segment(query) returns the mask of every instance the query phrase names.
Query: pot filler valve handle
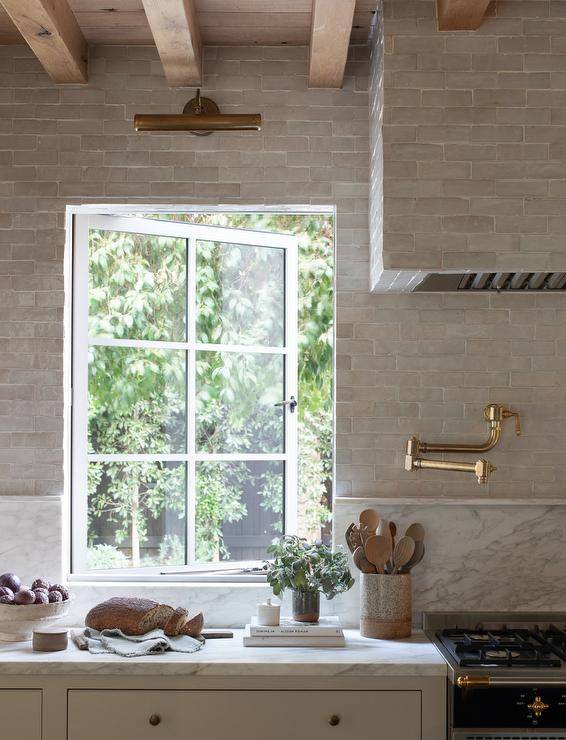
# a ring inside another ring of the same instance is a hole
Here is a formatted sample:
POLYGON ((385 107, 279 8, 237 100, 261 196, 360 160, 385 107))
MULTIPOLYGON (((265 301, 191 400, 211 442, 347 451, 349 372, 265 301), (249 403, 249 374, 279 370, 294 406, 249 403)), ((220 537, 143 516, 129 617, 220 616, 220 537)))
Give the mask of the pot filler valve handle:
POLYGON ((500 426, 501 421, 508 418, 514 417, 515 421, 515 432, 517 436, 520 436, 522 432, 520 413, 507 408, 500 404, 493 403, 486 406, 484 410, 484 417, 486 421, 491 423, 494 426, 500 426))

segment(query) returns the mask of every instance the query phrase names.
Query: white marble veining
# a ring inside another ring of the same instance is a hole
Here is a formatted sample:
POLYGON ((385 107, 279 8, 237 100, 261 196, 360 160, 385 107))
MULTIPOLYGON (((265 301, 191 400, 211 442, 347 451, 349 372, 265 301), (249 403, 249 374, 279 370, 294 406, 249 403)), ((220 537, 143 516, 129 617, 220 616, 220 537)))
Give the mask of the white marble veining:
POLYGON ((293 676, 350 676, 354 677, 373 676, 444 676, 447 672, 446 661, 422 633, 418 632, 408 639, 397 641, 372 640, 361 637, 358 632, 347 631, 345 648, 244 648, 242 642, 242 631, 237 631, 233 639, 209 640, 201 651, 191 654, 169 653, 141 658, 124 658, 113 655, 92 655, 85 651, 80 651, 71 643, 67 651, 47 654, 33 652, 29 644, 0 644, 0 675, 149 675, 225 677, 238 676, 293 676))
MULTIPOLYGON (((396 522, 400 531, 413 521, 419 521, 427 528, 425 560, 413 570, 413 607, 416 617, 421 611, 470 610, 515 611, 561 611, 566 609, 566 506, 521 502, 484 502, 452 501, 386 502, 375 499, 341 499, 336 500, 334 512, 335 541, 338 545, 350 521, 356 521, 361 510, 370 506, 377 508, 383 516, 396 522)), ((348 601, 352 611, 347 614, 346 623, 356 617, 357 595, 352 592, 348 601)))
MULTIPOLYGON (((385 517, 394 519, 401 528, 413 521, 422 521, 427 531, 425 560, 413 571, 413 597, 414 623, 419 624, 421 611, 466 610, 538 611, 566 610, 566 506, 553 501, 489 501, 337 498, 334 509, 335 544, 342 545, 345 528, 366 506, 376 506, 385 517)), ((72 588, 76 598, 71 607, 69 623, 81 624, 88 609, 100 601, 117 594, 143 596, 204 613, 207 627, 243 627, 255 611, 256 605, 270 595, 269 586, 261 583, 131 583, 73 582, 72 588)), ((2 526, 0 545, 0 571, 15 570, 26 580, 38 575, 64 580, 62 508, 60 499, 0 497, 0 519, 2 526)), ((322 614, 339 614, 345 627, 357 628, 359 621, 359 593, 357 584, 353 589, 329 602, 321 600, 322 614)), ((283 613, 289 614, 289 596, 283 602, 283 613)))
POLYGON ((1 525, 0 544, 0 574, 7 571, 16 572, 28 585, 35 578, 42 576, 59 583, 63 577, 63 559, 62 554, 63 532, 62 501, 60 497, 22 497, 0 496, 0 521, 1 525))

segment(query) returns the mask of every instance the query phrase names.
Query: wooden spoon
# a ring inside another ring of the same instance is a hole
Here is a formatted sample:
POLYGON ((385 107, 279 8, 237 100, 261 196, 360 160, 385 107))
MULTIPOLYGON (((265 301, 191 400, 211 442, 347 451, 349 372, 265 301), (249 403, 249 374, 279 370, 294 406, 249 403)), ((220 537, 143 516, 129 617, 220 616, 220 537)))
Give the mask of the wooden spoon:
POLYGON ((379 523, 380 519, 379 513, 373 509, 366 509, 361 512, 359 516, 359 520, 361 527, 366 529, 374 534, 379 523))
POLYGON ((367 560, 364 552, 364 548, 360 546, 361 547, 357 547, 353 554, 353 559, 355 564, 362 573, 375 573, 376 570, 373 564, 367 560))
POLYGON ((425 534, 425 530, 422 524, 418 523, 412 523, 407 529, 405 535, 412 538, 416 543, 417 541, 421 542, 424 540, 425 534))
POLYGON ((355 523, 351 523, 348 527, 345 533, 345 540, 349 550, 353 554, 355 550, 357 545, 353 542, 352 537, 352 533, 355 527, 355 523))
POLYGON ((379 535, 384 536, 390 540, 391 540, 391 535, 390 522, 385 519, 380 519, 379 523, 377 527, 376 534, 379 535))
POLYGON ((385 564, 388 562, 391 557, 391 546, 390 541, 386 537, 379 535, 375 535, 368 538, 364 545, 365 556, 369 562, 375 565, 378 573, 383 573, 385 564))
POLYGON ((394 567, 392 573, 394 574, 398 573, 400 568, 406 565, 410 560, 413 555, 415 548, 415 542, 411 537, 405 536, 399 539, 395 547, 393 558, 394 567))
POLYGON ((396 522, 390 521, 389 524, 389 528, 392 541, 392 542, 394 546, 395 539, 397 532, 397 527, 395 523, 396 522))
POLYGON ((386 572, 391 573, 393 569, 393 565, 392 558, 395 546, 395 540, 397 532, 396 524, 392 520, 389 523, 389 533, 391 545, 391 557, 388 563, 386 568, 386 572))
POLYGON ((357 547, 363 546, 362 538, 360 530, 358 526, 354 525, 352 530, 350 534, 350 539, 355 549, 357 547))
POLYGON ((401 572, 405 573, 409 573, 415 565, 421 562, 424 556, 425 550, 425 546, 423 542, 419 541, 415 541, 415 549, 413 554, 411 558, 401 570, 401 572))
MULTIPOLYGON (((381 519, 377 528, 376 533, 377 535, 385 537, 389 540, 391 553, 390 558, 391 559, 394 547, 392 538, 391 533, 390 522, 385 519, 381 519)), ((389 567, 387 570, 389 571, 389 567)))

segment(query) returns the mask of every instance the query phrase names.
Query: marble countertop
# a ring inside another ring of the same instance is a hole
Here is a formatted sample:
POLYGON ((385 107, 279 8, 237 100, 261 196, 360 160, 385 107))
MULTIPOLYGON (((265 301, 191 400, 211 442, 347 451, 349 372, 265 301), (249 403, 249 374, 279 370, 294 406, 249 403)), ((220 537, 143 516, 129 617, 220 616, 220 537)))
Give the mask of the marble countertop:
POLYGON ((233 639, 209 640, 201 651, 191 654, 168 653, 144 658, 124 658, 113 655, 94 655, 78 649, 70 640, 68 651, 52 653, 38 653, 31 650, 31 643, 0 643, 0 675, 155 675, 178 676, 200 675, 209 677, 258 676, 446 676, 447 669, 444 659, 422 632, 415 632, 410 639, 395 641, 374 640, 361 637, 357 631, 346 631, 346 648, 244 648, 242 642, 243 630, 235 630, 233 639))

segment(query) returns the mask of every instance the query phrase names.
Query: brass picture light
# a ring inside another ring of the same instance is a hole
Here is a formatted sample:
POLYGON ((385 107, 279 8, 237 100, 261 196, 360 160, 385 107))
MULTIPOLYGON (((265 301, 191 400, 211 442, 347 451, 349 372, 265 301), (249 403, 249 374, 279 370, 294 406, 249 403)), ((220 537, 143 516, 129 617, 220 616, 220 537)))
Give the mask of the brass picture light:
POLYGON ((405 470, 410 471, 417 469, 429 469, 446 470, 475 473, 479 484, 484 484, 488 482, 490 474, 498 469, 482 457, 474 463, 426 459, 420 456, 424 453, 481 453, 492 449, 500 440, 502 421, 507 418, 515 417, 515 435, 521 435, 521 425, 519 413, 508 409, 500 404, 493 403, 484 407, 484 417, 490 426, 489 436, 484 442, 477 444, 450 444, 421 442, 417 437, 412 437, 407 443, 405 459, 405 470))
POLYGON ((219 108, 215 102, 210 99, 200 95, 200 89, 198 89, 195 97, 186 104, 181 114, 135 114, 134 119, 134 127, 137 132, 186 132, 201 136, 209 135, 215 131, 241 131, 245 130, 260 131, 262 124, 261 114, 221 114, 219 108))

